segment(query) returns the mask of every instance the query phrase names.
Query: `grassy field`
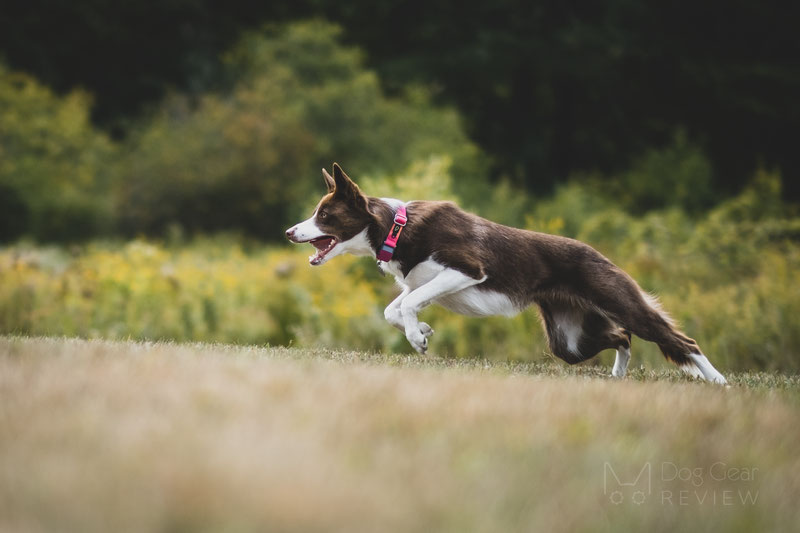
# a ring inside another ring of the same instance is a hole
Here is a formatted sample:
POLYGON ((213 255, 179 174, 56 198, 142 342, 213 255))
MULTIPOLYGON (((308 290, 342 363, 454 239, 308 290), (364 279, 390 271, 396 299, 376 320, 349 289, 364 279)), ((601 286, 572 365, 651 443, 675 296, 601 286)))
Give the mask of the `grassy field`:
POLYGON ((732 386, 725 388, 692 381, 676 372, 636 369, 623 381, 607 378, 608 367, 571 367, 558 363, 509 363, 318 350, 215 345, 92 341, 0 336, 0 531, 449 531, 788 531, 800 523, 800 424, 800 378, 772 374, 727 374, 732 386))

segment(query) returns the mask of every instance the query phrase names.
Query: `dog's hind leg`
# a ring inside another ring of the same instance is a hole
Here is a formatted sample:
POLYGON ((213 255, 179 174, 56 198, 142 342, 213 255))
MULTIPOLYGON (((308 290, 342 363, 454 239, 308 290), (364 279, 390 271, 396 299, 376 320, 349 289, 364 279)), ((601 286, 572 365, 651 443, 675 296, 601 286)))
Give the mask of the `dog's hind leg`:
POLYGON ((631 353, 630 346, 619 346, 616 351, 616 355, 614 365, 612 371, 612 376, 620 378, 625 376, 630 359, 631 353))
POLYGON ((618 353, 615 368, 623 376, 630 356, 630 333, 622 328, 606 315, 586 302, 576 298, 540 298, 538 303, 552 353, 571 365, 590 359, 603 350, 617 347, 618 353))
POLYGON ((641 290, 633 279, 612 264, 598 276, 594 277, 596 281, 586 287, 593 302, 597 302, 598 306, 629 331, 645 340, 656 343, 666 358, 672 361, 685 372, 695 377, 722 384, 726 383, 725 378, 714 368, 700 349, 695 341, 679 331, 667 313, 662 310, 656 299, 641 290))
POLYGON ((584 310, 561 301, 541 299, 538 303, 549 345, 552 354, 570 364, 576 364, 589 358, 578 349, 583 336, 584 310))
POLYGON ((631 344, 632 338, 631 333, 626 330, 622 330, 617 333, 621 333, 624 337, 616 349, 615 360, 612 370, 612 376, 620 378, 625 376, 630 361, 631 353, 631 344))

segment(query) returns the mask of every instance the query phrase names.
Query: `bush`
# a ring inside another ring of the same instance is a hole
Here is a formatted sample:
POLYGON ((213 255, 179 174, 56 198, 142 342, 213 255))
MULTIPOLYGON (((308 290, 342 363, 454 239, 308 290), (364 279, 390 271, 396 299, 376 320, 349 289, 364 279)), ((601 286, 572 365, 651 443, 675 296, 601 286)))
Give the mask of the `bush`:
POLYGON ((109 175, 104 169, 114 153, 113 146, 106 136, 93 129, 89 121, 90 97, 79 90, 60 98, 27 75, 10 71, 0 63, 0 240, 10 241, 23 235, 50 240, 74 240, 102 234, 109 228, 110 206, 107 195, 109 175))
POLYGON ((302 252, 256 247, 248 252, 238 241, 200 241, 188 247, 170 248, 139 240, 122 245, 92 244, 71 254, 57 248, 30 248, 22 245, 0 252, 0 332, 90 337, 189 340, 282 345, 312 340, 334 346, 355 346, 367 349, 381 349, 383 324, 375 289, 368 282, 358 279, 355 258, 345 257, 321 269, 310 269, 302 252))
POLYGON ((712 165, 702 150, 688 141, 685 132, 677 131, 672 145, 658 149, 650 149, 634 160, 630 170, 610 181, 609 191, 621 207, 633 213, 642 214, 651 210, 677 206, 691 213, 697 213, 713 205, 715 198, 712 186, 712 165))
POLYGON ((364 68, 359 52, 338 44, 339 29, 323 22, 306 22, 249 33, 225 56, 232 87, 225 93, 204 96, 193 102, 178 96, 172 98, 130 138, 124 163, 119 166, 117 203, 125 233, 163 234, 166 228, 177 223, 192 233, 236 229, 266 239, 282 239, 284 228, 298 219, 309 198, 317 198, 322 191, 319 168, 338 160, 356 179, 367 174, 394 174, 431 157, 451 157, 461 178, 474 179, 480 168, 478 151, 466 138, 455 111, 435 108, 419 89, 402 98, 385 98, 375 74, 364 68))
MULTIPOLYGON (((318 269, 307 265, 310 247, 274 248, 220 237, 179 246, 165 246, 138 240, 125 245, 95 244, 68 253, 60 248, 32 248, 20 245, 0 251, 0 332, 95 337, 194 340, 309 346, 313 345, 368 350, 411 351, 403 335, 383 321, 382 309, 397 293, 391 282, 379 275, 371 260, 343 256, 318 269)), ((648 290, 659 294, 665 307, 721 369, 800 371, 800 330, 796 327, 800 309, 800 221, 787 206, 775 202, 775 192, 780 190, 780 177, 763 172, 749 189, 700 218, 694 218, 677 209, 653 212, 638 218, 610 206, 569 220, 577 226, 577 236, 600 249, 648 290)), ((420 315, 437 330, 431 341, 431 352, 458 357, 480 357, 530 361, 547 355, 546 342, 533 309, 513 318, 470 319, 433 306, 420 315)), ((447 160, 434 159, 410 166, 401 179, 387 177, 364 180, 381 194, 411 193, 432 184, 448 184, 447 160)), ((635 341, 635 360, 651 367, 666 364, 654 344, 635 341)), ((577 199, 557 198, 556 203, 579 204, 589 201, 579 185, 570 186, 577 199)), ((446 186, 436 194, 451 194, 446 186)))

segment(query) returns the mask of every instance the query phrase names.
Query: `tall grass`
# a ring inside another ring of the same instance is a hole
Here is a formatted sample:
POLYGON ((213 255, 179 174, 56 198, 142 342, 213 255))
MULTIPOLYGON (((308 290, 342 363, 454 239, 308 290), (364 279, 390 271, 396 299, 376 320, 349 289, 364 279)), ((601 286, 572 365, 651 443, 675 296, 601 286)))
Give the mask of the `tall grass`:
POLYGON ((377 299, 375 287, 351 273, 361 267, 349 257, 329 269, 310 270, 306 259, 296 250, 257 248, 246 252, 239 242, 207 241, 185 247, 171 248, 144 241, 133 241, 122 245, 93 244, 72 253, 64 249, 15 247, 4 251, 0 260, 2 270, 0 320, 3 332, 91 337, 217 341, 279 345, 311 340, 312 333, 318 333, 315 339, 334 346, 349 338, 360 347, 378 348, 382 326, 375 315, 377 299))

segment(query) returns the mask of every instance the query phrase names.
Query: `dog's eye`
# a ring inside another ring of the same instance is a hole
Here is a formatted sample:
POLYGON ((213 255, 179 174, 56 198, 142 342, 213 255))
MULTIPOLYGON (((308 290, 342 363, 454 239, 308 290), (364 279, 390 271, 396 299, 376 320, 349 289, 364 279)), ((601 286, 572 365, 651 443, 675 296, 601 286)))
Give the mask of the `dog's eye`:
POLYGON ((325 219, 327 216, 328 215, 326 211, 320 211, 318 214, 319 218, 321 219, 325 219))

